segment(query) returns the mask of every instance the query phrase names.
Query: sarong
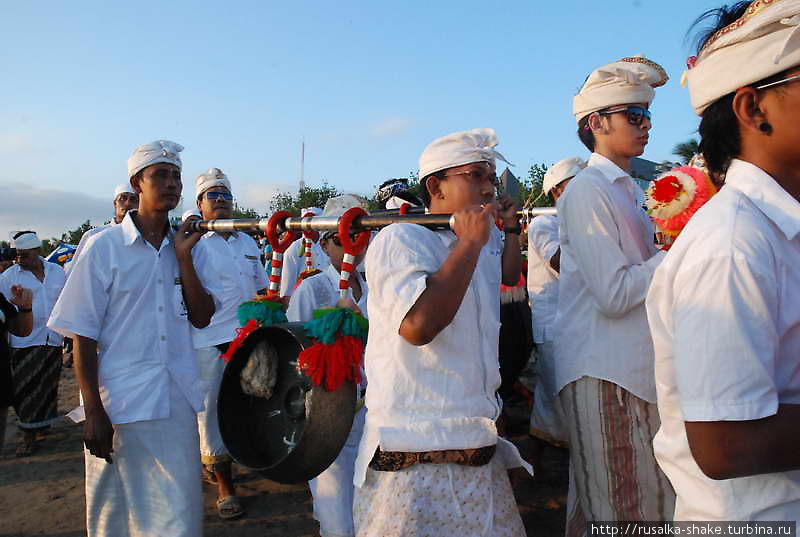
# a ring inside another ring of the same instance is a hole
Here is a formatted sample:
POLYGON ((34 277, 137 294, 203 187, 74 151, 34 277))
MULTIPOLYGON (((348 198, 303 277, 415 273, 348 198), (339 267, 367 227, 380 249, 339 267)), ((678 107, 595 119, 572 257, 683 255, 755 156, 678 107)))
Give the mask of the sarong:
POLYGON ((50 425, 58 418, 57 405, 58 384, 62 367, 61 354, 61 347, 43 345, 30 347, 11 349, 10 364, 13 387, 13 406, 18 417, 18 424, 21 429, 39 429, 50 425))
POLYGON ((214 465, 230 463, 232 459, 229 454, 222 440, 218 421, 217 404, 222 378, 226 363, 220 357, 220 352, 216 346, 197 349, 196 354, 200 376, 208 385, 208 390, 204 395, 205 410, 197 413, 197 421, 199 434, 201 462, 205 465, 209 465, 213 471, 217 471, 214 465))
POLYGON ((354 518, 357 537, 521 537, 526 535, 502 457, 496 455, 490 463, 479 467, 473 467, 455 464, 418 464, 403 470, 392 472, 382 472, 368 468, 364 485, 355 489, 354 518))
POLYGON ((569 509, 566 536, 586 535, 586 521, 655 521, 672 520, 675 500, 674 490, 655 460, 652 443, 660 424, 657 406, 640 399, 614 383, 589 377, 582 378, 563 387, 559 396, 569 435, 571 475, 570 494, 577 496, 577 509, 569 509))
POLYGON ((203 529, 203 511, 200 462, 197 455, 199 448, 196 414, 176 384, 170 380, 170 418, 114 425, 112 465, 85 450, 87 529, 88 537, 153 537, 158 536, 181 537, 201 537, 203 529))
POLYGON ((353 482, 355 461, 357 457, 360 442, 363 432, 366 409, 362 407, 355 415, 351 429, 345 444, 333 464, 315 479, 308 482, 313 498, 313 516, 320 524, 320 537, 351 537, 355 535, 353 519, 353 507, 354 487, 353 482))
POLYGON ((559 447, 566 447, 567 431, 562 417, 560 404, 556 387, 554 341, 547 341, 537 345, 538 359, 536 364, 537 380, 534 392, 534 401, 530 423, 530 434, 559 447))

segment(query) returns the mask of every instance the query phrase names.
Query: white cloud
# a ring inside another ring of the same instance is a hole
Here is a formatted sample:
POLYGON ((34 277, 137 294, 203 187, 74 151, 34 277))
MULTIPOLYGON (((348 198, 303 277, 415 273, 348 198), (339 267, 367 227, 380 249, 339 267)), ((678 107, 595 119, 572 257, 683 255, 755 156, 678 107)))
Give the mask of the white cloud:
POLYGON ((260 214, 266 213, 275 194, 279 192, 283 192, 297 194, 297 185, 292 185, 285 183, 269 183, 265 184, 259 183, 257 184, 247 184, 241 187, 237 188, 235 193, 237 202, 241 207, 254 209, 260 214))
POLYGON ((0 154, 22 154, 35 152, 36 147, 31 136, 26 134, 7 134, 0 134, 0 154))
POLYGON ((87 220, 91 221, 93 225, 100 225, 113 216, 112 200, 99 199, 77 191, 66 191, 36 187, 17 182, 0 181, 0 203, 3 207, 0 211, 0 240, 7 240, 10 232, 22 229, 33 229, 43 238, 60 237, 65 231, 74 229, 87 220))
POLYGON ((371 133, 375 136, 379 137, 394 136, 402 134, 408 131, 411 125, 411 120, 407 118, 388 118, 372 128, 371 133))

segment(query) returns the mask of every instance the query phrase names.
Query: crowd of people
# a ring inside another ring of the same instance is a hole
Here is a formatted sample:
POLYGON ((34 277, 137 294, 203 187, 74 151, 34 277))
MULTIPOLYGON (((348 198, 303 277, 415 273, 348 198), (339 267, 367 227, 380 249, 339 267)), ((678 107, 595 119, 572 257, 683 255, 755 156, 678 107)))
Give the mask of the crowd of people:
MULTIPOLYGON (((643 55, 624 58, 593 70, 572 100, 578 136, 592 155, 566 158, 548 169, 542 188, 556 201, 557 216, 538 216, 527 225, 527 283, 533 324, 510 337, 536 342, 538 376, 530 422, 531 436, 570 451, 566 535, 585 535, 590 521, 795 520, 800 519, 800 452, 795 444, 800 414, 800 266, 800 39, 800 0, 752 0, 716 10, 684 77, 700 124, 700 151, 710 174, 723 188, 691 220, 667 253, 655 244, 653 223, 643 209, 643 193, 630 176, 631 159, 643 153, 652 125, 649 107, 668 73, 643 55)), ((203 530, 202 479, 217 485, 217 513, 226 520, 244 515, 231 478, 232 459, 221 437, 216 406, 228 348, 238 329, 237 306, 270 286, 257 242, 242 232, 190 232, 189 217, 174 231, 167 215, 178 204, 183 186, 180 144, 161 140, 138 146, 128 160, 128 181, 114 192, 115 221, 86 233, 67 271, 39 257, 41 242, 32 230, 13 233, 16 263, 0 275, 1 427, 5 431, 6 406, 14 406, 21 432, 16 455, 30 455, 55 417, 62 337, 71 338, 84 418, 87 527, 89 536, 200 536, 203 530)), ((504 403, 500 394, 501 286, 518 287, 521 275, 523 230, 515 202, 497 192, 497 133, 486 128, 453 133, 432 141, 420 154, 421 202, 430 214, 454 214, 450 230, 438 231, 410 223, 391 224, 375 234, 362 257, 348 261, 338 232, 314 233, 293 243, 285 255, 280 290, 290 322, 309 322, 318 308, 346 307, 370 319, 353 427, 335 463, 309 483, 321 536, 525 536, 507 469, 534 469, 497 427, 504 403)), ((198 217, 207 220, 231 217, 233 185, 219 168, 211 168, 194 181, 198 217)), ((303 213, 339 217, 364 199, 346 194, 303 213)), ((407 202, 391 197, 388 208, 407 202)))

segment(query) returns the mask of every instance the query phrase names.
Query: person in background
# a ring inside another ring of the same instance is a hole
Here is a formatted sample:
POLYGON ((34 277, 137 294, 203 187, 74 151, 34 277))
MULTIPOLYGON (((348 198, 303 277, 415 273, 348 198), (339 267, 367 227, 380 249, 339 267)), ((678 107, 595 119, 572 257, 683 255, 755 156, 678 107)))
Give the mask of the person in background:
POLYGON ((14 285, 11 289, 10 301, 0 292, 0 451, 4 444, 8 406, 13 406, 13 383, 10 365, 10 349, 8 345, 8 333, 18 337, 25 337, 29 335, 33 326, 32 303, 32 290, 14 285))
MULTIPOLYGON (((283 260, 280 289, 280 297, 286 297, 288 303, 288 298, 292 295, 297 285, 302 272, 305 270, 304 242, 304 238, 302 237, 293 242, 287 249, 284 255, 283 260)), ((311 232, 312 244, 312 259, 313 269, 323 270, 330 264, 326 254, 321 248, 319 244, 319 232, 311 232)), ((322 215, 322 210, 316 207, 305 208, 301 212, 301 216, 311 213, 317 216, 322 215)))

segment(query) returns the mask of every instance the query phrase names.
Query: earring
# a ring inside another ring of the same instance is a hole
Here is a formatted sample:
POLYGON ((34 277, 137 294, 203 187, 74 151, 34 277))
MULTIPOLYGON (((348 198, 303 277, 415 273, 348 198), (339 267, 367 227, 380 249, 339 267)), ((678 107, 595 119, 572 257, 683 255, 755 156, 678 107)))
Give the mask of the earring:
POLYGON ((769 134, 772 132, 772 126, 767 122, 762 122, 759 126, 759 130, 764 133, 769 134))

